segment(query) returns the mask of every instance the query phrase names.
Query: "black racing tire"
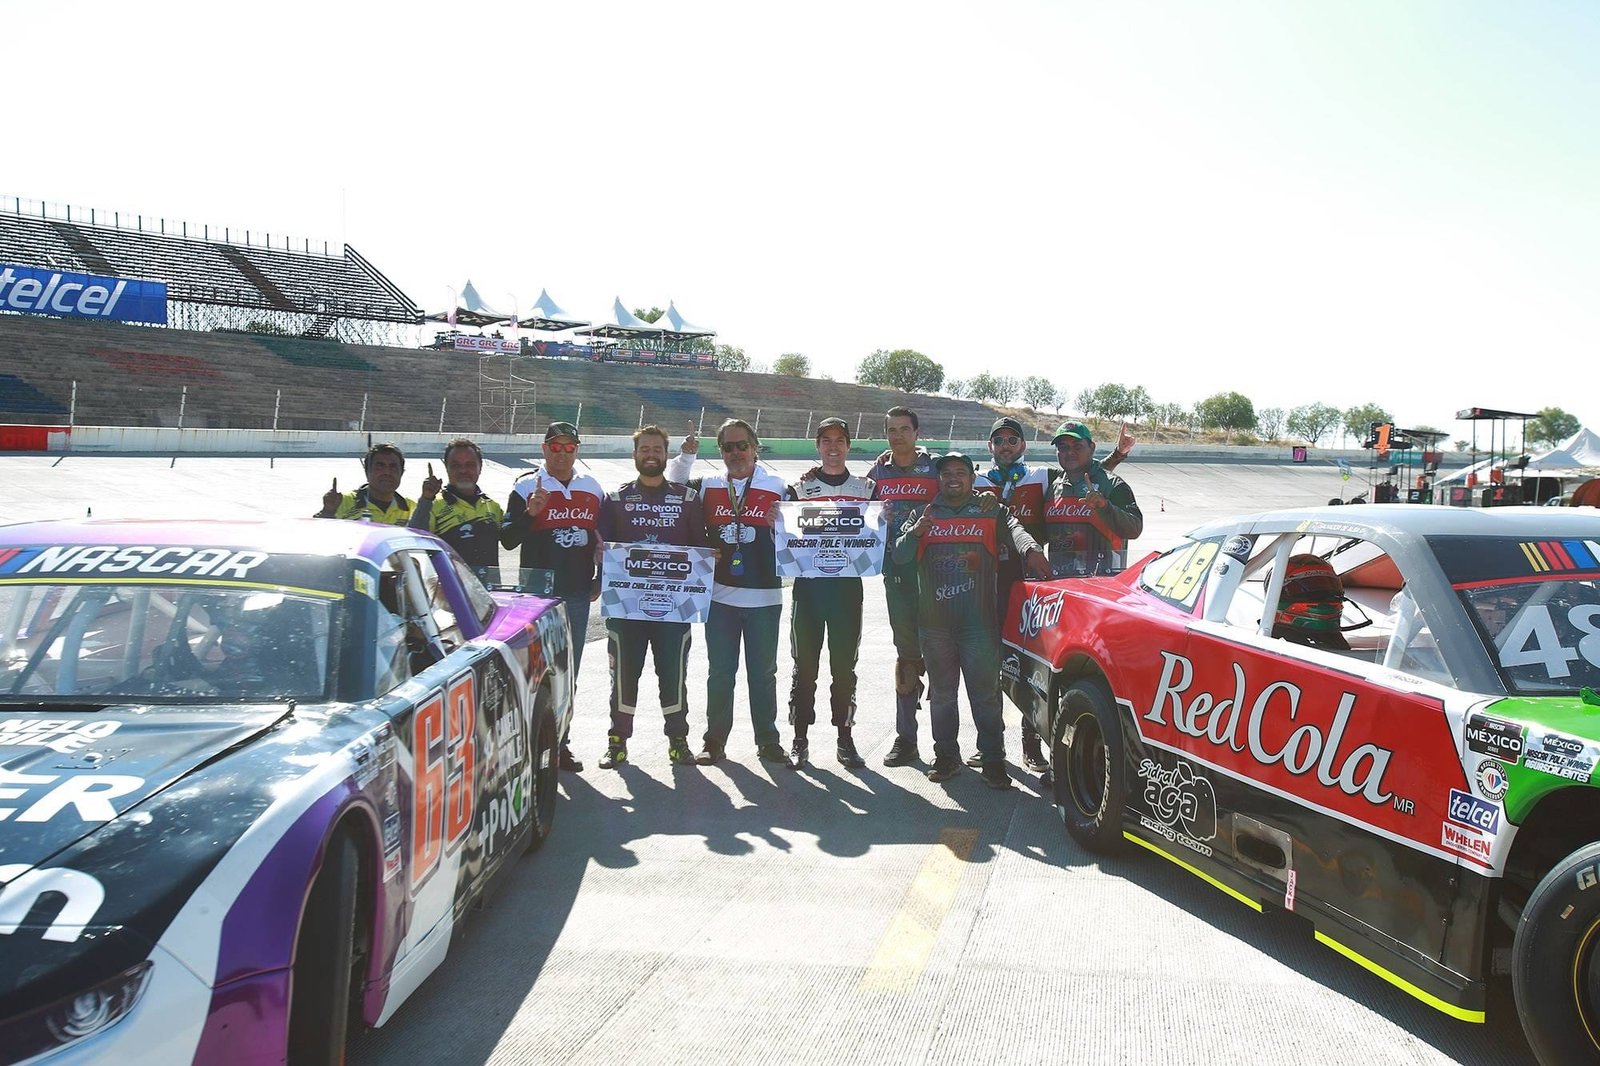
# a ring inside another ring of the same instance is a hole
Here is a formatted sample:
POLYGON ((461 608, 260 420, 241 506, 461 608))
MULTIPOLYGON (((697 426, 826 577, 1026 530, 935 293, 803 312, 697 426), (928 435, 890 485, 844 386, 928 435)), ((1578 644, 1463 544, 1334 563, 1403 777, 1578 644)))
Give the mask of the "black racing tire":
POLYGON ((1061 695, 1055 738, 1051 753, 1053 799, 1067 833, 1078 844, 1092 852, 1111 853, 1123 847, 1122 820, 1126 802, 1126 787, 1122 728, 1106 685, 1098 678, 1080 678, 1061 695))
POLYGON ((554 714, 548 705, 548 699, 542 689, 536 702, 532 725, 533 794, 530 806, 530 835, 527 849, 529 853, 540 850, 550 835, 555 820, 559 770, 559 735, 554 714))
POLYGON ((1518 1013, 1531 1048, 1543 1065, 1600 1063, 1600 841, 1580 847, 1556 864, 1533 891, 1519 919, 1513 949, 1513 987, 1518 1013))
POLYGON ((287 1053, 288 1066, 335 1066, 343 1062, 352 1006, 352 990, 361 984, 355 972, 360 859, 358 848, 347 832, 339 832, 329 841, 321 868, 307 900, 296 943, 291 981, 287 1053))

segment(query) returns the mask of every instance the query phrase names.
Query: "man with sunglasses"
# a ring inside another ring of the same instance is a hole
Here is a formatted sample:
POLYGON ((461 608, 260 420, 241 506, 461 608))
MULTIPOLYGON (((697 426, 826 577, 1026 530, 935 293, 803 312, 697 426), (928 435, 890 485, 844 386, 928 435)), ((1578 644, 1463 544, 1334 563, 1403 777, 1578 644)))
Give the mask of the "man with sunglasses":
POLYGON ((733 723, 733 695, 742 641, 744 650, 751 715, 759 759, 787 766, 793 765, 783 748, 776 723, 776 658, 784 592, 777 571, 772 527, 786 487, 782 480, 757 462, 760 439, 747 421, 730 417, 716 431, 725 471, 690 480, 699 442, 692 429, 666 471, 667 481, 688 485, 702 496, 706 543, 718 549, 711 608, 705 626, 708 661, 707 724, 703 748, 695 761, 707 766, 722 760, 733 723))
MULTIPOLYGON (((576 454, 581 442, 576 427, 569 422, 551 422, 544 435, 543 466, 518 479, 507 502, 499 540, 507 549, 520 547, 520 568, 550 571, 554 576, 554 593, 564 601, 572 637, 572 674, 576 685, 585 643, 591 603, 600 593, 598 566, 600 540, 597 531, 600 509, 606 494, 593 476, 575 473, 576 454)), ((565 735, 561 738, 560 767, 571 772, 580 772, 584 765, 574 757, 565 735)))
MULTIPOLYGON (((995 494, 1038 545, 1046 544, 1046 501, 1062 470, 1052 465, 1034 466, 1024 461, 1026 447, 1025 430, 1019 420, 1007 416, 996 420, 991 429, 988 448, 994 463, 975 480, 975 492, 995 494)), ((1011 555, 1002 548, 997 574, 997 604, 1000 619, 1004 620, 1013 588, 1023 577, 1022 559, 1011 555)), ((1023 716, 1021 741, 1023 765, 1032 772, 1043 776, 1050 771, 1037 730, 1032 721, 1023 716)), ((1121 462, 1134 446, 1135 440, 1124 425, 1117 450, 1108 457, 1102 467, 1108 472, 1121 462)), ((968 759, 968 765, 979 766, 979 757, 976 753, 968 759)))

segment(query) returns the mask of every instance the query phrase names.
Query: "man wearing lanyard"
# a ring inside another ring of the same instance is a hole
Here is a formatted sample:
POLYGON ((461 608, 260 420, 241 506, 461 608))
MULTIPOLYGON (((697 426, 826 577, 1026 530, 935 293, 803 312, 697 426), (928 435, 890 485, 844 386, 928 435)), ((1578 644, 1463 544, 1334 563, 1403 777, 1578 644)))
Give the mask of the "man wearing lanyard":
POLYGON ((718 549, 711 608, 705 626, 708 659, 707 728, 697 764, 708 765, 721 761, 732 726, 733 693, 742 641, 744 649, 750 707, 758 755, 763 761, 793 766, 782 746, 776 723, 776 657, 783 593, 777 571, 772 527, 785 486, 781 479, 757 463, 759 440, 752 426, 742 419, 728 419, 718 428, 717 437, 726 472, 689 479, 699 444, 692 430, 666 471, 667 480, 694 488, 702 496, 707 544, 718 549))
MULTIPOLYGON (((504 548, 520 547, 520 568, 552 571, 556 595, 564 601, 571 633, 573 682, 576 686, 583 653, 591 602, 599 595, 597 523, 604 491, 593 476, 575 473, 576 454, 581 442, 574 424, 555 421, 547 427, 543 448, 544 468, 526 474, 516 483, 505 507, 500 539, 504 548)), ((565 735, 561 740, 560 767, 571 772, 580 772, 584 765, 572 755, 565 735)))
POLYGON ((919 603, 918 617, 922 651, 928 668, 930 713, 935 759, 926 776, 933 781, 944 781, 960 772, 957 690, 963 675, 975 724, 984 782, 996 790, 1012 787, 1005 763, 999 676, 1000 630, 995 591, 999 550, 1002 544, 1023 561, 1026 571, 1036 579, 1048 576, 1048 565, 1041 550, 1016 519, 998 507, 983 508, 973 491, 974 467, 968 456, 953 452, 939 458, 940 496, 906 523, 893 551, 897 562, 918 567, 919 603))

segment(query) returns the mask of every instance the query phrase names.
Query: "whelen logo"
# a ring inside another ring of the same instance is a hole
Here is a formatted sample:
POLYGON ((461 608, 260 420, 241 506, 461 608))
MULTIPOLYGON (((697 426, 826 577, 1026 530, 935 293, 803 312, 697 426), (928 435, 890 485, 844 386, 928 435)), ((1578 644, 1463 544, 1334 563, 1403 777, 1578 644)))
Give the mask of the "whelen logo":
POLYGON ((0 264, 0 310, 156 324, 167 324, 167 289, 165 283, 93 275, 0 264))
POLYGON ((694 570, 687 553, 680 551, 645 549, 631 549, 625 561, 625 572, 631 576, 650 579, 680 582, 686 580, 694 570))

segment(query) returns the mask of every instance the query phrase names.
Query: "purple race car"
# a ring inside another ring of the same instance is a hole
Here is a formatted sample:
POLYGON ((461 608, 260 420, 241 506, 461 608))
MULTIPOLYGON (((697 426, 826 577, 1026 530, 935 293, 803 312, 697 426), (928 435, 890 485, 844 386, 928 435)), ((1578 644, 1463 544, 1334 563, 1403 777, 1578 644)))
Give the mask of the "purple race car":
POLYGON ((555 812, 557 745, 571 712, 570 634, 559 602, 487 589, 440 540, 410 530, 350 522, 306 520, 268 523, 35 523, 0 527, 0 1062, 256 1063, 340 1061, 349 1025, 382 1025, 442 959, 465 912, 512 858, 543 843, 555 812))

